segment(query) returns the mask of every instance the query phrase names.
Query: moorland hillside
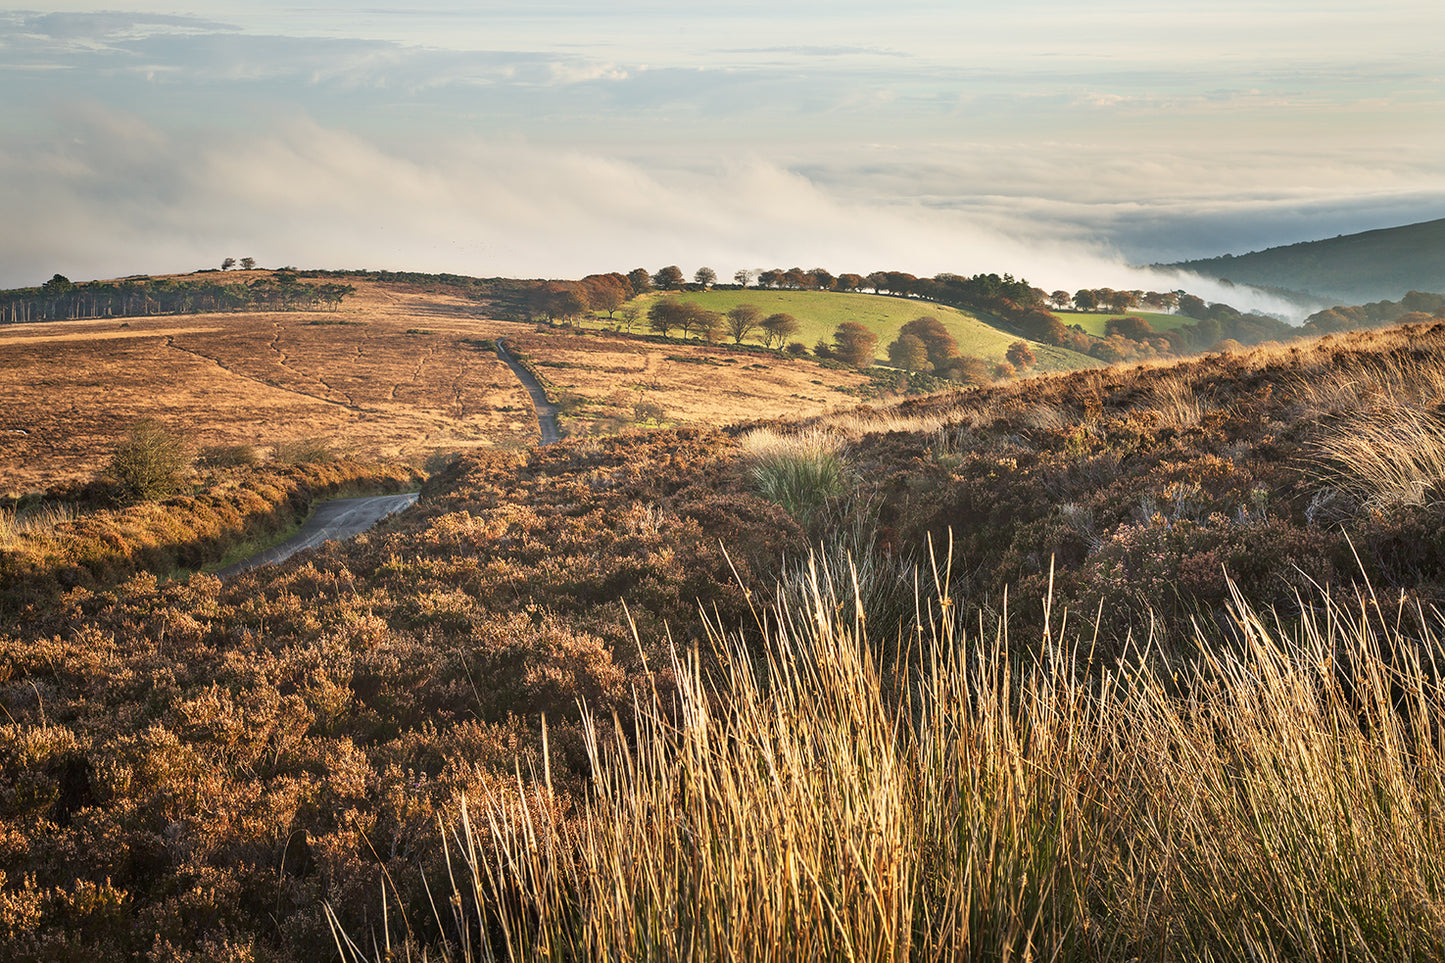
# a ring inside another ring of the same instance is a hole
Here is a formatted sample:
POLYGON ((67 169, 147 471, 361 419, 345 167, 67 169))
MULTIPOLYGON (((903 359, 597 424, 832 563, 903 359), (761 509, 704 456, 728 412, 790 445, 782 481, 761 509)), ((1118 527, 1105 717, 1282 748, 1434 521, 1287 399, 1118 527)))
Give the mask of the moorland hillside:
POLYGON ((458 452, 428 480, 418 507, 367 535, 232 579, 131 577, 19 600, 0 632, 0 955, 8 959, 294 960, 396 953, 464 958, 458 943, 534 958, 816 957, 1345 958, 1365 947, 1387 957, 1441 958, 1443 694, 1431 666, 1445 586, 1445 318, 1430 323, 1211 355, 1173 364, 1075 371, 786 421, 620 432, 541 448, 458 452))
MULTIPOLYGON (((429 276, 340 275, 320 286, 346 289, 339 302, 325 306, 258 302, 246 310, 210 310, 208 305, 173 306, 176 313, 145 314, 146 301, 133 297, 134 316, 76 318, 0 325, 0 461, 1 495, 15 496, 91 479, 133 423, 151 417, 186 435, 198 451, 250 445, 263 450, 314 443, 364 459, 420 462, 435 452, 488 447, 522 447, 537 440, 537 423, 527 393, 493 351, 492 340, 509 337, 559 397, 571 432, 585 433, 633 424, 724 423, 741 419, 815 414, 876 391, 867 376, 770 351, 752 355, 697 343, 664 343, 635 338, 577 335, 574 329, 518 320, 512 289, 429 276)), ((196 276, 151 281, 177 289, 196 276)), ((275 272, 255 271, 252 282, 267 285, 275 272)), ((169 306, 155 296, 156 311, 169 306)))

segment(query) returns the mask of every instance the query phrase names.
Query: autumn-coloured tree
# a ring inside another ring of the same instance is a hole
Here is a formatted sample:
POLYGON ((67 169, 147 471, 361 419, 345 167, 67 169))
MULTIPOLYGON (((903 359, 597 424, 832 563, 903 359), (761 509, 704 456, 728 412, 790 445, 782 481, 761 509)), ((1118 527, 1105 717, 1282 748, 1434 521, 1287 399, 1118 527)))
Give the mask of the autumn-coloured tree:
POLYGON ((1005 354, 1005 359, 1019 371, 1032 367, 1037 364, 1037 358, 1027 341, 1017 341, 1010 344, 1005 354))
POLYGON ((664 298, 653 303, 648 310, 648 321, 649 329, 664 336, 668 336, 671 331, 682 326, 686 313, 686 309, 682 303, 673 298, 664 298))
POLYGON ((925 315, 908 322, 900 329, 900 335, 914 335, 926 346, 928 360, 934 370, 943 370, 959 353, 958 344, 946 327, 936 317, 925 315))
POLYGON ((652 276, 651 280, 654 287, 664 290, 678 290, 685 282, 685 276, 679 267, 675 265, 670 265, 662 268, 652 276))
POLYGON ((679 324, 685 335, 694 335, 706 337, 713 341, 722 329, 721 315, 692 302, 685 302, 680 305, 679 324))
POLYGON ((727 322, 723 314, 713 311, 699 308, 697 320, 694 324, 693 329, 699 337, 711 344, 716 343, 727 328, 727 322))
POLYGON ((953 359, 947 368, 941 372, 942 376, 954 381, 981 386, 991 383, 992 377, 991 368, 986 361, 978 357, 967 355, 962 355, 953 359))
POLYGON ((901 334, 899 338, 888 345, 888 355, 891 363, 897 367, 915 371, 933 371, 933 366, 929 360, 926 344, 915 334, 901 334))
POLYGON ((704 266, 697 269, 694 276, 694 281, 705 290, 716 284, 717 278, 716 272, 709 267, 704 266))
POLYGON ((885 287, 887 291, 900 295, 905 295, 912 293, 919 280, 916 276, 905 272, 891 271, 885 273, 885 287))
POLYGON ((742 288, 747 288, 755 273, 747 269, 740 269, 734 273, 734 280, 737 285, 742 288))
POLYGON ((766 334, 766 344, 770 347, 776 344, 780 346, 801 328, 800 322, 790 314, 780 312, 768 316, 760 324, 766 334))
POLYGON ((617 329, 624 330, 630 333, 641 314, 640 308, 634 304, 625 304, 619 310, 617 314, 617 329))
POLYGON ((1019 331, 1027 337, 1042 344, 1065 346, 1070 342, 1070 332, 1058 317, 1043 309, 1035 308, 1024 313, 1016 322, 1019 331))
POLYGON ((627 278, 619 274, 613 273, 602 275, 590 275, 584 278, 581 283, 586 292, 588 301, 593 309, 606 311, 609 318, 629 298, 631 287, 627 278))
POLYGON ((1153 328, 1145 318, 1134 316, 1128 316, 1119 318, 1110 318, 1105 323, 1105 337, 1117 335, 1136 341, 1142 341, 1155 335, 1153 328))
POLYGON ((758 326, 761 319, 761 313, 756 306, 749 304, 739 304, 727 312, 726 319, 727 330, 732 336, 735 343, 740 343, 758 326))
POLYGON ((855 292, 862 288, 864 284, 864 279, 859 275, 855 273, 846 273, 840 275, 836 278, 834 286, 836 290, 843 292, 855 292))
POLYGON ((874 361, 878 338, 875 334, 859 322, 849 321, 839 324, 833 334, 834 347, 832 352, 836 358, 861 370, 871 366, 874 361))
POLYGON ((1191 318, 1202 320, 1208 317, 1208 306, 1204 300, 1196 296, 1188 294, 1180 294, 1178 304, 1179 312, 1191 318))
POLYGON ((549 320, 556 319, 570 320, 588 311, 591 305, 584 287, 576 282, 552 282, 534 289, 530 299, 534 312, 546 316, 549 320))
POLYGON ((1073 297, 1065 290, 1060 289, 1053 292, 1048 296, 1048 300, 1056 309, 1065 310, 1069 308, 1073 303, 1073 297))
POLYGON ((626 276, 628 282, 631 287, 633 296, 637 296, 652 290, 652 283, 651 274, 644 268, 639 267, 632 270, 626 276))
POLYGON ((1139 293, 1134 291, 1117 290, 1108 292, 1105 301, 1113 312, 1122 313, 1137 307, 1139 300, 1139 293))
POLYGON ((1098 305, 1098 297, 1092 289, 1080 289, 1073 295, 1073 301, 1076 307, 1083 311, 1093 311, 1098 305))

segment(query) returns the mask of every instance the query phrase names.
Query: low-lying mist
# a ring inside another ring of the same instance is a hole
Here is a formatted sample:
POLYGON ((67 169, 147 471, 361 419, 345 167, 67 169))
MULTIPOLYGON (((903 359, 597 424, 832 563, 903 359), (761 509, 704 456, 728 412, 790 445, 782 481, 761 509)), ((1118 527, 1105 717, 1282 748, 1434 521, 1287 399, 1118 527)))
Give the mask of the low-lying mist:
POLYGON ((719 157, 708 163, 630 159, 509 138, 462 136, 439 144, 387 146, 300 118, 258 133, 177 137, 115 112, 72 107, 62 119, 65 132, 37 150, 0 152, 0 203, 27 232, 8 234, 0 261, 0 285, 33 285, 58 272, 77 280, 218 266, 223 257, 255 257, 260 265, 411 270, 491 276, 576 277, 594 272, 679 263, 688 274, 706 264, 727 280, 738 268, 822 266, 832 271, 904 270, 918 275, 1008 273, 1048 290, 1084 287, 1189 291, 1203 298, 1299 320, 1301 309, 1262 292, 1172 273, 1132 268, 1109 242, 1082 236, 1078 223, 1051 223, 1045 211, 1027 203, 1018 218, 976 217, 899 194, 896 180, 885 195, 867 200, 866 181, 841 191, 760 156, 719 157))

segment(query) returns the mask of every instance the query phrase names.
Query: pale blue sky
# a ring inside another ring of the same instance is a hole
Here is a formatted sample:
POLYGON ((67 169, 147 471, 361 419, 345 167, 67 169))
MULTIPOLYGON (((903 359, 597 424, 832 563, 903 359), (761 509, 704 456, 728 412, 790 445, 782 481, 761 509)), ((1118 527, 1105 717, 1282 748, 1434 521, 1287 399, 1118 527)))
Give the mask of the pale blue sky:
POLYGON ((200 267, 248 254, 267 264, 444 270, 486 275, 559 276, 671 263, 692 267, 822 266, 838 270, 1011 271, 1045 287, 1114 283, 1120 265, 1206 255, 1445 216, 1445 62, 1437 52, 1445 5, 1432 2, 1260 2, 966 3, 751 2, 430 2, 422 9, 176 0, 99 12, 77 3, 0 4, 0 205, 12 227, 0 243, 0 284, 36 283, 58 270, 74 278, 200 267))

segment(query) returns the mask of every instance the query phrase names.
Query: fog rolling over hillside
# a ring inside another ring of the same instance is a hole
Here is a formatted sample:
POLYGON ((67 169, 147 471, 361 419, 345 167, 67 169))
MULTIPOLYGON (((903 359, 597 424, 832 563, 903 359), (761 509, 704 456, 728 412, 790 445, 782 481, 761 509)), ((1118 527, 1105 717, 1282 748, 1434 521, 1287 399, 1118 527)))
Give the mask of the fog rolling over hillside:
POLYGON ((1445 218, 1425 222, 1266 249, 1250 253, 1179 262, 1157 267, 1187 270, 1208 277, 1269 288, 1279 288, 1342 303, 1356 303, 1398 298, 1410 290, 1445 292, 1445 218))

